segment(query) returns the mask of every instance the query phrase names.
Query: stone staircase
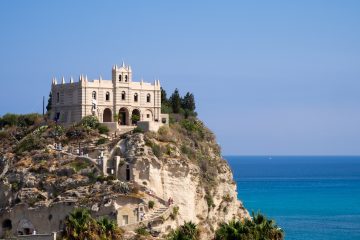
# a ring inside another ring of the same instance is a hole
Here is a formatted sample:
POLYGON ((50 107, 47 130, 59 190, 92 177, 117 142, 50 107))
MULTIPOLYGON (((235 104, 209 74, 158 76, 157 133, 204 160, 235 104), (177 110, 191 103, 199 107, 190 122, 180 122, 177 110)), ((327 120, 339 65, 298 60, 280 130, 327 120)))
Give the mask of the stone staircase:
POLYGON ((168 207, 164 206, 160 206, 162 207, 155 208, 150 214, 146 215, 145 214, 144 220, 152 219, 162 216, 164 212, 168 210, 168 207))

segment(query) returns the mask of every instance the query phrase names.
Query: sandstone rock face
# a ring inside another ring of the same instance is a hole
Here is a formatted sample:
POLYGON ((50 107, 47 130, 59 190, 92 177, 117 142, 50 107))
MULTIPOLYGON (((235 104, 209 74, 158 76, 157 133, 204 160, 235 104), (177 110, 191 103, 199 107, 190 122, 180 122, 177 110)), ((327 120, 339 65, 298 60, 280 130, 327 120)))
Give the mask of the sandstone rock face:
POLYGON ((143 185, 150 189, 158 196, 166 200, 170 198, 174 199, 174 205, 179 206, 179 213, 175 220, 168 219, 162 227, 162 231, 170 230, 168 228, 175 228, 180 225, 185 221, 191 221, 197 223, 201 230, 201 239, 210 239, 213 235, 219 223, 228 221, 234 218, 240 219, 249 217, 248 213, 241 203, 237 198, 236 186, 233 180, 233 176, 230 168, 225 160, 215 154, 211 154, 212 160, 217 168, 217 174, 214 178, 213 186, 209 187, 204 181, 202 177, 202 173, 203 169, 195 162, 190 159, 181 157, 179 149, 172 142, 175 154, 169 154, 164 157, 156 157, 152 152, 151 147, 145 146, 145 151, 141 156, 137 156, 137 150, 145 145, 143 134, 135 134, 127 138, 127 150, 124 156, 133 160, 129 161, 133 168, 132 177, 138 184, 143 185))

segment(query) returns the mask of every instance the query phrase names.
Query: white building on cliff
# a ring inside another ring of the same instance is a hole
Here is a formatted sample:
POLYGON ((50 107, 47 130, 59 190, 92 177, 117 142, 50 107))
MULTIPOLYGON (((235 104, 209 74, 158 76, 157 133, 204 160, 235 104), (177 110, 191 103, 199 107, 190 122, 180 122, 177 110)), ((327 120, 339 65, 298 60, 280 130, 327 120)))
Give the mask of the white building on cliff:
POLYGON ((59 84, 55 78, 52 82, 52 103, 51 118, 62 124, 71 124, 79 121, 85 116, 92 115, 97 116, 100 122, 113 124, 117 126, 142 124, 146 129, 157 129, 160 125, 169 123, 167 114, 161 114, 161 86, 159 80, 155 80, 154 83, 141 82, 133 82, 132 75, 132 70, 130 66, 126 66, 123 61, 121 68, 116 65, 112 68, 112 80, 105 80, 101 78, 89 81, 86 76, 81 75, 78 82, 74 82, 71 78, 69 83, 65 83, 64 77, 59 84))

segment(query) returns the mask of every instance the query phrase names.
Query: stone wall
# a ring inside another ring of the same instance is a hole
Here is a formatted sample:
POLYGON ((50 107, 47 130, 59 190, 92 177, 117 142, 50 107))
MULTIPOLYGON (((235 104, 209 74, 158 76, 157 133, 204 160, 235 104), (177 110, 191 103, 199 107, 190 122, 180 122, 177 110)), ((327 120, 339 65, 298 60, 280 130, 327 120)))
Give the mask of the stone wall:
POLYGON ((39 234, 45 234, 59 231, 59 229, 62 229, 66 216, 75 208, 74 204, 70 202, 65 202, 61 203, 56 203, 51 206, 47 207, 35 208, 30 208, 23 204, 16 205, 11 211, 5 211, 0 214, 0 223, 3 225, 0 229, 0 237, 5 233, 6 229, 2 228, 5 221, 11 221, 11 231, 14 235, 18 235, 19 233, 26 234, 31 234, 35 230, 39 234))

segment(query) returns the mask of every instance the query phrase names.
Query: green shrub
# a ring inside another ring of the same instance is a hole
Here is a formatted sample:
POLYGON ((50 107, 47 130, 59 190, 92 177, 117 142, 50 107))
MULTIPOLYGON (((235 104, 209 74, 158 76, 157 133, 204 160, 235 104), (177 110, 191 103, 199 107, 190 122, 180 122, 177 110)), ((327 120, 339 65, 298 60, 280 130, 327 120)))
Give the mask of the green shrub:
POLYGON ((151 200, 148 202, 148 205, 149 209, 153 209, 155 204, 155 202, 151 200))
POLYGON ((156 144, 153 144, 152 146, 152 150, 155 156, 159 158, 160 157, 162 156, 162 151, 160 146, 156 144))
POLYGON ((150 234, 145 226, 140 226, 140 227, 135 230, 135 231, 138 235, 145 236, 149 236, 150 234))
POLYGON ((26 151, 39 150, 45 147, 45 145, 44 141, 41 140, 39 136, 31 134, 28 135, 28 136, 21 140, 18 144, 15 149, 16 154, 20 154, 26 151))
POLYGON ((180 152, 188 156, 190 159, 195 157, 195 155, 194 150, 189 147, 185 145, 182 145, 180 149, 182 151, 180 152))
POLYGON ((86 133, 85 129, 81 126, 71 126, 66 132, 66 136, 71 140, 80 140, 86 137, 86 133))
POLYGON ((180 123, 183 128, 184 128, 189 132, 202 132, 203 130, 203 126, 201 122, 195 119, 183 119, 180 123))
POLYGON ((52 134, 57 137, 58 137, 62 136, 65 132, 65 131, 64 127, 63 127, 59 125, 55 125, 54 130, 53 128, 52 134))
POLYGON ((144 133, 143 129, 139 128, 141 127, 136 127, 133 131, 133 133, 144 133))
POLYGON ((140 121, 140 116, 136 114, 133 114, 131 118, 131 119, 133 122, 137 122, 140 121))
POLYGON ((101 138, 97 140, 96 145, 99 145, 104 144, 109 140, 106 138, 101 138))
POLYGON ((169 214, 171 215, 169 215, 172 220, 175 220, 179 212, 179 207, 178 206, 174 206, 173 209, 173 211, 169 214))
POLYGON ((97 129, 100 123, 99 122, 98 118, 94 116, 85 116, 81 121, 80 123, 83 127, 91 129, 97 129))
POLYGON ((100 134, 108 134, 109 133, 109 129, 106 125, 102 124, 99 124, 97 128, 100 134))
POLYGON ((102 182, 106 181, 106 177, 102 175, 100 175, 96 177, 96 181, 99 182, 104 183, 102 182))
POLYGON ((31 114, 19 115, 18 117, 18 121, 17 125, 21 127, 27 127, 32 126, 36 124, 40 123, 41 119, 42 121, 42 116, 36 113, 29 113, 31 114))
POLYGON ((0 120, 0 127, 8 126, 12 126, 27 127, 40 123, 42 119, 42 116, 36 113, 25 114, 21 115, 8 113, 1 117, 0 120))
POLYGON ((69 164, 73 169, 77 172, 88 167, 89 167, 89 163, 84 160, 78 159, 76 159, 76 160, 69 164))
POLYGON ((158 129, 158 133, 160 136, 167 135, 169 132, 169 127, 165 125, 163 126, 162 126, 158 129))
POLYGON ((173 153, 173 148, 169 145, 167 145, 166 148, 166 153, 167 155, 171 155, 172 151, 173 153))
POLYGON ((214 200, 213 202, 213 198, 208 191, 207 193, 206 191, 205 198, 205 199, 209 208, 209 212, 211 207, 212 208, 215 207, 214 200))
POLYGON ((144 141, 145 141, 145 145, 151 147, 154 145, 152 141, 147 138, 145 138, 144 141))
POLYGON ((18 192, 16 191, 20 190, 21 186, 19 185, 21 185, 19 181, 15 181, 11 183, 11 188, 13 192, 18 192))

